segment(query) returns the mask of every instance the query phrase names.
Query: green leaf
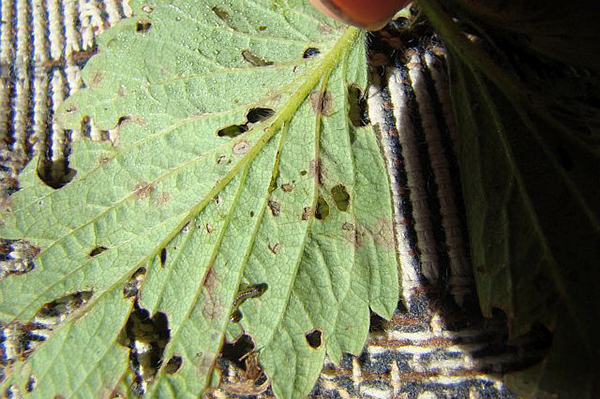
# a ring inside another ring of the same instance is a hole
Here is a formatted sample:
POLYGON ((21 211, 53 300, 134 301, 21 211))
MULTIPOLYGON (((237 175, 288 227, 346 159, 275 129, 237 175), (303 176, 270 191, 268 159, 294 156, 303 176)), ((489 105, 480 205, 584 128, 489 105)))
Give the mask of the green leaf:
MULTIPOLYGON (((600 298, 595 287, 600 278, 600 200, 600 168, 600 152, 597 110, 589 101, 592 93, 600 93, 600 81, 593 75, 583 74, 577 79, 569 79, 570 69, 561 65, 561 74, 545 78, 543 72, 527 75, 527 63, 513 69, 496 61, 507 54, 494 54, 494 59, 466 38, 447 14, 432 1, 422 0, 423 10, 442 35, 449 50, 452 79, 452 97, 457 121, 460 169, 467 214, 472 256, 481 308, 486 316, 490 316, 494 307, 502 309, 508 317, 512 337, 524 334, 536 323, 542 323, 554 332, 552 347, 543 362, 530 369, 508 376, 507 383, 525 398, 597 398, 600 369, 597 361, 600 351, 596 341, 600 325, 600 298), (549 84, 559 88, 553 93, 546 89, 549 84), (559 89, 566 83, 570 84, 568 91, 559 89)), ((539 60, 538 69, 547 66, 539 60)))
POLYGON ((319 14, 305 1, 248 0, 222 3, 174 0, 133 4, 134 16, 102 34, 98 54, 90 60, 83 73, 86 88, 67 99, 58 118, 66 128, 77 128, 86 116, 102 129, 120 128, 115 143, 76 142, 69 164, 77 172, 73 181, 55 191, 38 180, 33 160, 21 176, 21 190, 12 197, 12 210, 4 217, 0 233, 3 237, 23 238, 42 248, 31 273, 7 277, 2 283, 0 317, 6 321, 28 323, 44 304, 69 294, 90 290, 91 298, 67 320, 57 326, 24 363, 16 364, 3 386, 23 390, 31 374, 38 381, 31 397, 91 398, 110 391, 122 381, 130 381, 126 331, 131 328, 132 297, 123 292, 135 274, 140 283, 136 312, 146 311, 155 321, 165 316, 169 333, 160 368, 147 387, 147 398, 196 398, 207 388, 225 335, 237 331, 228 324, 240 286, 266 286, 264 293, 241 304, 241 326, 253 338, 260 361, 279 398, 301 398, 308 394, 318 377, 326 353, 337 363, 343 352, 358 353, 366 340, 370 309, 389 319, 398 301, 398 270, 392 227, 392 207, 385 167, 373 127, 354 127, 349 116, 353 92, 366 89, 367 77, 365 35, 356 29, 340 27, 319 14), (174 373, 165 367, 172 355, 182 357, 182 366, 174 373))

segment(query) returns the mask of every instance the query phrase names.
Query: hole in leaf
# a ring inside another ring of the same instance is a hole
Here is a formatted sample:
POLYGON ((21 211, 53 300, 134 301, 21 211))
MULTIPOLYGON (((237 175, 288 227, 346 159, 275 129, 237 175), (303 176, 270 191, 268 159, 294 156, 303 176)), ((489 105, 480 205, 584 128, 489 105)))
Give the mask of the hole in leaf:
POLYGON ((130 298, 134 297, 138 294, 139 290, 139 286, 134 282, 126 282, 123 288, 123 294, 125 298, 130 298))
POLYGON ((168 361, 165 367, 165 372, 168 374, 174 374, 178 372, 181 368, 183 363, 183 359, 181 356, 177 355, 173 355, 168 361))
POLYGON ((330 210, 329 204, 326 201, 322 196, 319 196, 315 212, 315 216, 318 220, 322 220, 324 221, 329 216, 330 210))
POLYGON ((148 32, 151 28, 152 27, 152 23, 150 21, 146 20, 141 20, 136 23, 135 31, 139 33, 144 33, 148 32))
POLYGON ((25 390, 30 393, 34 390, 37 384, 37 380, 35 376, 34 375, 30 375, 26 385, 25 390))
POLYGON ((242 53, 243 58, 248 62, 254 66, 258 67, 262 67, 266 66, 273 65, 273 62, 271 61, 266 60, 250 51, 251 50, 243 50, 242 53))
MULTIPOLYGON (((11 364, 17 361, 23 361, 27 360, 47 337, 62 323, 69 318, 69 316, 85 305, 94 294, 90 291, 82 291, 59 298, 43 305, 29 322, 25 324, 14 322, 9 325, 3 326, 2 348, 10 347, 13 349, 8 352, 4 352, 1 357, 3 364, 11 364)), ((32 375, 24 388, 33 390, 37 383, 37 379, 32 375)))
POLYGON ((146 391, 147 384, 152 381, 163 361, 164 350, 170 338, 170 334, 167 317, 164 313, 158 312, 152 318, 146 309, 141 308, 136 301, 134 308, 127 321, 125 328, 126 345, 130 348, 129 358, 130 362, 130 366, 134 374, 134 378, 131 389, 134 393, 143 395, 146 391))
POLYGON ((96 247, 90 251, 89 255, 90 257, 94 257, 102 253, 108 249, 107 247, 103 246, 98 246, 96 247))
POLYGON ((93 291, 81 291, 58 298, 45 304, 41 307, 32 321, 32 330, 41 330, 46 329, 51 330, 67 319, 71 315, 83 307, 89 302, 93 295, 93 291))
POLYGON ((251 216, 249 217, 254 217, 254 213, 255 215, 254 211, 250 211, 249 215, 251 216))
POLYGON ((49 160, 41 159, 38 164, 37 173, 38 177, 48 186, 54 189, 60 189, 72 181, 76 175, 77 171, 68 167, 66 163, 53 162, 49 160))
POLYGON ((314 47, 310 47, 306 49, 303 54, 303 58, 309 58, 317 55, 321 53, 319 49, 314 47))
POLYGON ((229 394, 236 395, 233 397, 262 397, 269 387, 270 381, 261 368, 258 359, 257 351, 251 350, 240 358, 238 362, 233 362, 222 357, 220 363, 224 375, 232 376, 235 375, 234 380, 229 378, 222 383, 219 387, 229 394))
POLYGON ((301 176, 305 176, 307 173, 307 171, 306 170, 302 170, 299 172, 301 176))
POLYGON ((262 121, 267 120, 273 116, 275 112, 273 109, 267 108, 257 108, 253 108, 249 110, 246 116, 248 123, 256 123, 262 121))
POLYGON ((350 204, 350 196, 347 191, 344 185, 340 184, 333 187, 331 191, 332 196, 337 208, 341 211, 346 212, 350 204))
POLYGON ((215 15, 220 19, 224 21, 227 21, 229 18, 229 14, 224 10, 216 6, 215 6, 211 9, 215 15))
POLYGON ((387 326, 388 322, 383 318, 371 311, 370 315, 370 319, 369 332, 375 334, 380 334, 385 333, 387 326))
POLYGON ((64 296, 43 305, 37 315, 43 317, 50 317, 69 314, 85 305, 90 300, 93 295, 93 291, 82 291, 64 296))
POLYGON ((570 171, 572 170, 574 166, 574 162, 572 158, 562 145, 560 145, 557 149, 557 157, 560 164, 566 171, 570 171))
POLYGON ((19 391, 15 385, 9 385, 5 390, 3 396, 3 398, 11 399, 19 397, 18 395, 17 397, 19 391))
POLYGON ((266 30, 267 28, 267 26, 261 25, 258 27, 259 32, 260 30, 261 32, 266 30))
POLYGON ((306 340, 309 346, 314 349, 319 349, 322 345, 322 334, 321 330, 317 329, 315 329, 305 335, 306 340))
POLYGON ((349 112, 348 116, 353 126, 358 127, 362 127, 367 126, 370 122, 368 116, 368 106, 366 97, 362 93, 359 87, 352 85, 348 87, 349 112))
POLYGON ((226 359, 233 363, 242 369, 245 369, 245 363, 243 358, 249 354, 253 350, 255 346, 253 341, 251 337, 247 334, 242 334, 236 341, 232 343, 225 343, 222 348, 221 352, 221 356, 226 359))
POLYGON ((8 261, 10 265, 5 264, 0 267, 3 278, 13 275, 22 275, 31 272, 35 267, 33 259, 41 252, 41 248, 26 241, 18 240, 0 239, 0 261, 8 261))
POLYGON ((132 298, 137 296, 141 287, 141 285, 145 278, 146 271, 146 267, 140 267, 130 278, 128 282, 124 284, 123 290, 123 294, 125 298, 132 298))
POLYGON ((234 138, 247 131, 248 131, 248 127, 244 124, 245 125, 232 125, 219 130, 216 134, 220 137, 225 137, 234 138))
POLYGON ((163 248, 160 253, 160 262, 162 267, 164 267, 166 263, 167 259, 167 252, 166 248, 163 248))

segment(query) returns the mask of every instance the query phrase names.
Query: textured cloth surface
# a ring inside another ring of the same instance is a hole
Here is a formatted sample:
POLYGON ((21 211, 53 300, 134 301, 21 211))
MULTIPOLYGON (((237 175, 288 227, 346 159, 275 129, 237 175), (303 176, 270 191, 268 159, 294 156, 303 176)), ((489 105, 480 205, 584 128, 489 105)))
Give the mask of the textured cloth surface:
MULTIPOLYGON (((514 398, 501 381, 502 373, 530 365, 543 355, 546 342, 543 335, 534 333, 507 344, 507 332, 503 319, 485 320, 478 314, 469 262, 462 201, 454 151, 454 129, 443 48, 432 44, 406 48, 392 31, 384 31, 374 38, 383 52, 370 54, 375 73, 368 101, 370 122, 379 126, 384 153, 388 159, 395 203, 398 250, 402 265, 403 301, 390 323, 373 317, 370 340, 360 357, 346 356, 339 367, 327 362, 312 397, 419 398, 514 398)), ((100 141, 108 135, 89 123, 83 124, 80 130, 65 132, 53 123, 53 115, 65 97, 82 87, 81 69, 96 50, 96 38, 106 29, 131 13, 127 4, 112 0, 83 1, 37 0, 2 0, 0 30, 0 154, 1 201, 5 201, 18 186, 18 173, 33 156, 40 155, 38 169, 50 181, 60 181, 67 171, 70 142, 85 137, 100 141)), ((267 397, 272 395, 264 383, 258 390, 249 366, 245 371, 235 367, 233 362, 223 359, 219 364, 223 373, 221 385, 206 395, 219 398, 248 394, 267 397)), ((33 266, 27 244, 19 241, 2 243, 1 275, 30 270, 33 266)), ((19 359, 6 332, 10 325, 5 327, 1 367, 19 359)))

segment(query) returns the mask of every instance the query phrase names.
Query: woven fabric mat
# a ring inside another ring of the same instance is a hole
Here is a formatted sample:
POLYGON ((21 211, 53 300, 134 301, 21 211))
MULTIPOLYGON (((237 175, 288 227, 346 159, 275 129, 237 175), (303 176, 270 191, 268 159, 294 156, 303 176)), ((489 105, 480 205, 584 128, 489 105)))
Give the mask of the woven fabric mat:
MULTIPOLYGON (((502 373, 531 365, 542 357, 548 342, 536 332, 507 343, 507 331, 501 314, 495 319, 483 319, 479 313, 469 264, 464 216, 454 150, 454 131, 444 51, 434 40, 406 47, 406 41, 388 29, 372 39, 382 50, 371 54, 374 77, 368 100, 370 121, 379 127, 384 151, 388 159, 396 211, 398 250, 402 265, 403 299, 390 323, 373 317, 369 341, 360 357, 346 355, 339 367, 327 362, 311 397, 348 398, 508 398, 515 398, 502 383, 502 373)), ((132 13, 127 4, 116 0, 2 0, 0 26, 0 201, 4 201, 18 188, 18 173, 34 155, 40 155, 38 167, 41 175, 57 181, 66 174, 70 142, 85 137, 100 141, 108 135, 88 123, 78 130, 67 133, 53 124, 53 116, 61 102, 71 93, 82 87, 81 69, 96 50, 96 38, 100 33, 132 13)), ((207 397, 224 398, 251 394, 256 397, 272 397, 271 389, 258 388, 251 367, 241 370, 225 357, 219 363, 223 380, 218 388, 207 393, 207 397)), ((0 277, 34 268, 26 243, 4 241, 0 251, 0 277)), ((20 357, 3 323, 1 364, 3 377, 6 366, 20 357)))

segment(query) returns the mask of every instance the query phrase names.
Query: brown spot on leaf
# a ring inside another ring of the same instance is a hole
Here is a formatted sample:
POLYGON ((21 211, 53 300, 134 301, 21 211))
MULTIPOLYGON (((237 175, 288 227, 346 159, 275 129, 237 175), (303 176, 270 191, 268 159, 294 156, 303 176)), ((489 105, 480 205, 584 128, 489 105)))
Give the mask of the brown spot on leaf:
POLYGON ((100 166, 103 166, 109 162, 111 158, 107 156, 103 156, 105 157, 101 157, 98 162, 100 166))
MULTIPOLYGON (((344 230, 347 232, 346 237, 349 243, 353 245, 354 247, 359 248, 363 246, 364 244, 366 231, 362 226, 358 225, 355 226, 349 223, 347 224, 353 227, 352 229, 344 230)), ((346 229, 350 227, 346 225, 346 229)))
POLYGON ((210 375, 211 370, 213 369, 214 361, 216 361, 216 356, 213 356, 213 354, 202 354, 201 357, 198 367, 199 376, 200 375, 210 375))
POLYGON ((150 13, 155 9, 155 5, 147 4, 146 4, 142 6, 142 11, 147 12, 145 13, 150 13))
POLYGON ((321 162, 317 159, 315 160, 310 161, 309 166, 309 170, 310 176, 314 176, 317 180, 317 184, 322 185, 323 181, 323 172, 321 162))
POLYGON ((31 244, 23 254, 29 258, 35 258, 41 252, 41 248, 42 247, 31 244))
POLYGON ((214 268, 210 267, 205 277, 204 276, 204 280, 203 284, 207 291, 210 292, 214 290, 215 286, 218 282, 216 274, 213 269, 214 268))
POLYGON ((164 206, 171 198, 170 194, 168 192, 162 191, 158 194, 158 195, 156 199, 156 204, 159 206, 164 206))
POLYGON ((242 155, 246 153, 247 153, 250 148, 250 144, 247 140, 242 140, 233 145, 233 154, 238 155, 242 155))
POLYGON ((346 222, 342 224, 342 229, 348 231, 353 231, 355 227, 354 226, 352 223, 346 222))
POLYGON ((392 225, 392 221, 387 219, 381 218, 376 221, 371 231, 374 239, 377 244, 387 250, 394 250, 395 246, 395 242, 393 230, 392 225))
POLYGON ((133 115, 132 117, 132 121, 137 124, 140 125, 145 125, 147 122, 146 118, 144 116, 138 115, 133 115))
POLYGON ((273 65, 273 62, 265 59, 254 53, 250 50, 243 50, 242 53, 243 58, 248 62, 254 66, 258 67, 262 67, 266 66, 273 65))
POLYGON ((303 212, 301 218, 303 220, 308 220, 309 218, 312 213, 312 208, 313 207, 307 206, 303 208, 303 212))
POLYGON ((211 267, 207 273, 204 282, 204 286, 202 304, 202 313, 205 318, 209 320, 214 320, 218 318, 220 314, 224 311, 224 307, 218 297, 214 296, 213 293, 219 283, 218 277, 214 271, 215 270, 211 267))
POLYGON ((276 255, 278 254, 280 248, 280 244, 279 243, 275 243, 273 244, 269 244, 268 247, 271 252, 276 255))
POLYGON ((140 200, 144 200, 149 198, 154 190, 154 185, 150 184, 143 181, 136 184, 134 190, 134 195, 136 199, 140 200))
POLYGON ((90 77, 89 84, 90 87, 95 87, 99 86, 102 81, 104 77, 104 76, 103 72, 99 70, 94 70, 96 71, 93 71, 90 77))
POLYGON ((268 206, 270 209, 273 216, 277 217, 279 216, 281 211, 281 207, 280 203, 274 200, 268 200, 268 206))
POLYGON ((213 230, 213 226, 209 223, 207 223, 205 227, 208 234, 211 234, 213 230))
POLYGON ((320 22, 317 28, 323 35, 328 35, 335 34, 336 30, 333 27, 326 24, 322 22, 320 22))
POLYGON ((227 21, 229 18, 229 14, 224 10, 216 6, 215 6, 211 8, 211 9, 216 16, 220 19, 224 21, 227 21))
POLYGON ((281 187, 284 192, 289 192, 293 191, 294 187, 295 187, 293 182, 289 182, 291 183, 284 183, 281 187))
POLYGON ((78 110, 76 106, 74 104, 70 104, 66 107, 65 112, 69 113, 73 113, 77 111, 78 110))
POLYGON ((319 114, 323 114, 325 116, 331 116, 332 102, 331 94, 327 91, 315 91, 310 94, 310 99, 311 105, 315 113, 319 114))

